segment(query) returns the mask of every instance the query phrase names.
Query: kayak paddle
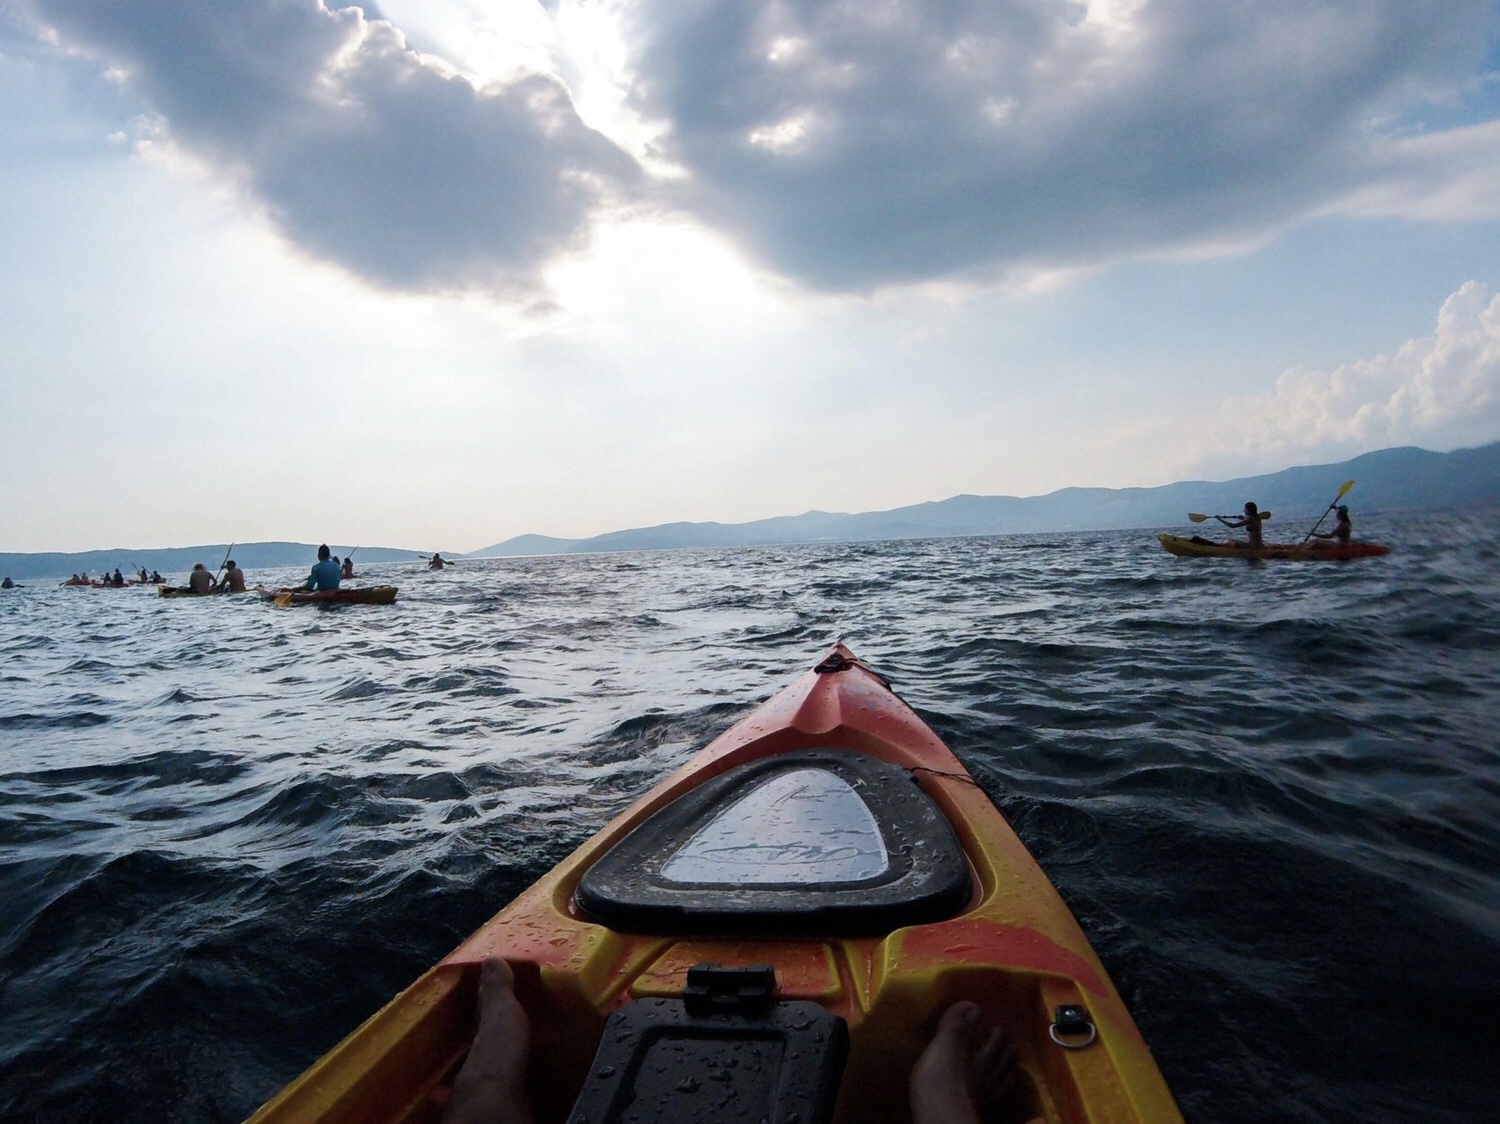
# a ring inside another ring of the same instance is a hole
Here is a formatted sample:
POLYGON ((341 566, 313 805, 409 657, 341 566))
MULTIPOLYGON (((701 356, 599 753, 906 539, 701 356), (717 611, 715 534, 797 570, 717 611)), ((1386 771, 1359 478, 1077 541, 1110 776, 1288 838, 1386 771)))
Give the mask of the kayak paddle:
POLYGON ((1344 482, 1334 499, 1322 514, 1299 546, 1299 548, 1306 545, 1316 532, 1328 513, 1334 509, 1342 498, 1351 490, 1355 483, 1353 478, 1344 482))
POLYGON ((228 560, 236 544, 232 542, 226 551, 224 558, 214 576, 214 585, 217 586, 220 579, 220 574, 228 560))
MULTIPOLYGON (((1229 517, 1189 512, 1188 517, 1193 523, 1200 523, 1212 518, 1224 519, 1229 517)), ((1262 511, 1259 514, 1262 521, 1269 521, 1272 517, 1270 511, 1262 511)))

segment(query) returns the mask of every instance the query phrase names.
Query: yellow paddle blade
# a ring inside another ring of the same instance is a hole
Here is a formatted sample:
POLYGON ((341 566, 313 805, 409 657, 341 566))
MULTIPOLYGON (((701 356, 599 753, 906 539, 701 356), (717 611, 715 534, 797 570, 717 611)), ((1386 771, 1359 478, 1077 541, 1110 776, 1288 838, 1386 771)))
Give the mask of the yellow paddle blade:
POLYGON ((283 592, 274 599, 274 603, 280 607, 288 607, 292 605, 292 596, 290 592, 283 592))
POLYGON ((1349 479, 1341 486, 1334 502, 1337 503, 1338 499, 1343 498, 1353 487, 1356 481, 1349 479))
MULTIPOLYGON (((1188 515, 1189 520, 1195 523, 1200 523, 1215 517, 1204 514, 1190 512, 1188 515)), ((1272 515, 1269 511, 1260 512, 1261 521, 1267 521, 1271 519, 1272 515)))

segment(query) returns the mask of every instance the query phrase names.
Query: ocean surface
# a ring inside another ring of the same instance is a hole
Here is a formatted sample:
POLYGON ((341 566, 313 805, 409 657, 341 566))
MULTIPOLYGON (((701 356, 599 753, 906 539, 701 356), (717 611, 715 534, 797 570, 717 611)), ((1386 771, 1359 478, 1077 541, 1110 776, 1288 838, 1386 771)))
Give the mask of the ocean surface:
POLYGON ((232 1121, 241 1119, 666 772, 842 639, 885 675, 965 762, 1029 846, 1091 937, 1191 1121, 1475 1122, 1500 1120, 1495 1044, 1500 1038, 1500 533, 1489 518, 1362 519, 1360 535, 1397 545, 1389 558, 1319 565, 1173 559, 1145 531, 471 561, 437 574, 405 564, 370 565, 360 577, 401 587, 394 607, 278 608, 259 599, 163 600, 150 591, 67 589, 36 582, 0 594, 0 1117, 8 1121, 232 1121))

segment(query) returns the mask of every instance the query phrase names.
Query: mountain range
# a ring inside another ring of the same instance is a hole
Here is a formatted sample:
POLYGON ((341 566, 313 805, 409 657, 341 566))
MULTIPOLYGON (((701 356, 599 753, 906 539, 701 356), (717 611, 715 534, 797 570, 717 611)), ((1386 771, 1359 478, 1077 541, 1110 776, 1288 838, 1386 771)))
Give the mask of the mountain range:
POLYGON ((1238 513, 1251 498, 1262 508, 1287 516, 1316 515, 1326 507, 1345 479, 1356 478, 1357 490, 1348 500, 1362 511, 1445 510, 1500 507, 1500 441, 1479 448, 1438 453, 1407 446, 1373 452, 1336 464, 1294 467, 1276 473, 1222 482, 1186 481, 1150 488, 1067 488, 1037 497, 963 495, 884 511, 851 514, 816 511, 737 524, 683 522, 613 532, 583 539, 522 535, 471 553, 475 557, 784 544, 1182 526, 1188 511, 1238 513))
MULTIPOLYGON (((1345 479, 1355 478, 1358 489, 1348 498, 1359 514, 1373 511, 1486 509, 1500 507, 1500 441, 1482 447, 1439 453, 1406 446, 1373 452, 1340 463, 1290 468, 1276 473, 1221 482, 1187 481, 1150 488, 1068 488, 1035 497, 965 495, 883 511, 850 514, 818 511, 735 524, 682 522, 617 531, 578 540, 525 534, 458 557, 512 557, 551 554, 994 535, 1079 530, 1182 527, 1188 511, 1235 513, 1250 499, 1276 514, 1278 527, 1290 517, 1315 519, 1327 506, 1345 479)), ((168 575, 184 573, 197 561, 216 566, 225 555, 227 543, 178 548, 119 549, 73 553, 0 553, 0 573, 16 577, 63 577, 73 572, 144 567, 168 575)), ((235 561, 248 570, 311 565, 317 546, 291 542, 236 544, 235 561)), ((358 547, 357 562, 423 561, 427 553, 389 547, 358 547)))

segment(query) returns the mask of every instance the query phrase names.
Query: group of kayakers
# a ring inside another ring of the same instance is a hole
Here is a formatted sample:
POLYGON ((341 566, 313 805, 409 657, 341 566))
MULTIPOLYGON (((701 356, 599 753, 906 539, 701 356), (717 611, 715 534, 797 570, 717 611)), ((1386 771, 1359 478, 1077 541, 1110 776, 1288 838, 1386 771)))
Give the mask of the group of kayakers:
MULTIPOLYGON (((248 589, 245 573, 232 558, 226 558, 222 567, 224 571, 222 578, 207 569, 203 563, 194 563, 185 588, 198 595, 220 592, 241 593, 248 589)), ((341 559, 332 553, 327 544, 318 547, 318 560, 302 588, 308 591, 339 589, 339 581, 353 579, 357 576, 352 557, 353 552, 341 559)), ((128 580, 117 567, 112 573, 107 572, 98 580, 93 580, 87 572, 75 573, 60 584, 66 586, 103 587, 120 587, 136 584, 165 585, 166 581, 159 572, 141 568, 128 580)), ((427 564, 430 569, 439 570, 450 564, 435 552, 427 564)), ((16 584, 7 576, 0 584, 0 588, 16 588, 16 584)))
POLYGON ((227 558, 224 563, 224 573, 222 578, 208 571, 203 563, 195 563, 188 579, 188 588, 192 593, 202 595, 219 592, 240 593, 246 592, 247 588, 245 573, 233 559, 227 558))
MULTIPOLYGON (((1246 501, 1243 516, 1214 516, 1224 525, 1233 529, 1244 529, 1248 540, 1242 544, 1225 544, 1230 545, 1242 545, 1254 550, 1265 547, 1262 525, 1268 516, 1260 512, 1255 501, 1246 501)), ((1337 505, 1337 518, 1334 528, 1328 532, 1312 531, 1309 537, 1321 540, 1320 545, 1332 545, 1348 546, 1352 537, 1352 522, 1347 505, 1337 505)))
POLYGON ((106 571, 99 581, 92 580, 86 571, 73 574, 61 584, 65 586, 89 586, 122 587, 129 585, 163 584, 165 579, 156 571, 147 572, 144 568, 139 569, 132 578, 126 579, 118 567, 111 573, 106 571))

